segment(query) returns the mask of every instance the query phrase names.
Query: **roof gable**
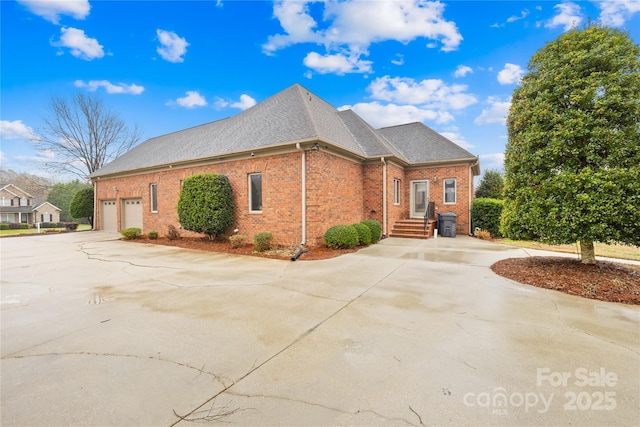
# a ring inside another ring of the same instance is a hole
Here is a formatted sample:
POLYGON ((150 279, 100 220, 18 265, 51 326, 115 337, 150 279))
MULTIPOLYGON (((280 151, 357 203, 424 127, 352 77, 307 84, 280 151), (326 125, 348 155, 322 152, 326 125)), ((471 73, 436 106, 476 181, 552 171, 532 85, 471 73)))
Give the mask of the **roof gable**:
POLYGON ((33 198, 30 194, 16 186, 12 184, 6 184, 1 187, 0 186, 0 191, 6 191, 13 195, 14 197, 18 197, 33 198))
POLYGON ((46 206, 50 206, 52 208, 56 210, 61 211, 61 209, 49 202, 45 202, 43 203, 42 203, 33 208, 33 211, 38 211, 42 208, 46 206))

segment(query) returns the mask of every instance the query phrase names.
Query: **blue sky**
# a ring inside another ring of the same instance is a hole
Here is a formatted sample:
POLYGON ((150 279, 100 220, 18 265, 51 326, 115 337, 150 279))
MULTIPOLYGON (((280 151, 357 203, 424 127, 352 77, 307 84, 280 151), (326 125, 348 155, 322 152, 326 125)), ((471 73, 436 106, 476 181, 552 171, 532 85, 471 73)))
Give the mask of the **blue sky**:
POLYGON ((376 128, 419 120, 481 158, 481 169, 501 169, 507 139, 505 121, 512 93, 535 51, 574 26, 582 27, 588 20, 627 30, 635 43, 640 43, 640 1, 433 1, 417 0, 372 1, 238 1, 226 0, 174 1, 1 0, 0 5, 1 32, 0 95, 0 158, 2 168, 51 177, 41 165, 54 154, 36 150, 30 139, 37 136, 52 97, 70 97, 79 92, 96 94, 131 127, 137 124, 143 133, 142 140, 231 116, 298 82, 337 108, 351 108, 376 128))

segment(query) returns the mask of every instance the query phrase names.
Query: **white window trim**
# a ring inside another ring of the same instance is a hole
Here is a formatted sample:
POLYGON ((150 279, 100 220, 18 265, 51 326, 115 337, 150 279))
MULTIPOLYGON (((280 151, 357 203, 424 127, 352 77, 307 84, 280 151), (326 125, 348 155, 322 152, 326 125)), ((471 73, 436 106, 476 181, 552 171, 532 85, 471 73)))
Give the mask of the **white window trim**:
POLYGON ((260 172, 256 173, 252 173, 248 174, 248 201, 249 213, 261 214, 262 213, 262 209, 258 210, 253 210, 252 207, 252 194, 251 181, 251 177, 259 175, 261 178, 261 194, 262 192, 262 174, 263 173, 260 172))
POLYGON ((455 205, 457 202, 457 179, 453 178, 447 178, 443 179, 443 203, 447 205, 455 205), (446 199, 446 185, 447 181, 453 181, 454 187, 454 201, 452 202, 447 202, 446 199))
POLYGON ((150 210, 153 214, 158 212, 158 184, 156 183, 151 183, 149 187, 150 195, 150 210), (153 189, 153 188, 155 188, 155 195, 153 189), (154 206, 155 204, 155 208, 154 210, 154 206))
POLYGON ((394 178, 394 185, 393 204, 397 206, 401 204, 401 180, 397 178, 394 178))

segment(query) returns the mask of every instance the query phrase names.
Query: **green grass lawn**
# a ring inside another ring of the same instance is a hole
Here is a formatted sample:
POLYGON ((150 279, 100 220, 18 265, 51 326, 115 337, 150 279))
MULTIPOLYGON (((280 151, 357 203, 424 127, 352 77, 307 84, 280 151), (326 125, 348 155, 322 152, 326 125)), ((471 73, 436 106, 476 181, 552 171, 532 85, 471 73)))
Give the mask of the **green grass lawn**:
MULTIPOLYGON (((596 256, 633 260, 636 261, 640 261, 640 247, 621 245, 608 245, 595 242, 594 247, 596 256)), ((502 239, 496 241, 503 244, 525 248, 544 250, 558 252, 580 254, 580 249, 577 244, 571 245, 548 245, 540 243, 528 241, 516 241, 508 239, 502 239)))
MULTIPOLYGON (((8 230, 0 230, 0 237, 15 235, 28 234, 36 234, 38 233, 37 229, 33 228, 28 229, 8 230)), ((65 231, 65 228, 46 228, 48 229, 41 228, 40 234, 46 234, 48 230, 59 232, 60 231, 65 231)), ((77 231, 82 231, 91 230, 91 226, 87 224, 80 224, 77 229, 77 231)))

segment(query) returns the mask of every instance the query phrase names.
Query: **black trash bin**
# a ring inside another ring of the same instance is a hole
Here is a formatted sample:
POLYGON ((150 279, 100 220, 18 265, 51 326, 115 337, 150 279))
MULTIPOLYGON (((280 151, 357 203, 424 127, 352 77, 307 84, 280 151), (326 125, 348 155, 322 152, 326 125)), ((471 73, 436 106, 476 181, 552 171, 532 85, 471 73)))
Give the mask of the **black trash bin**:
POLYGON ((438 234, 443 237, 449 237, 456 238, 456 221, 457 215, 454 213, 438 213, 438 234))

